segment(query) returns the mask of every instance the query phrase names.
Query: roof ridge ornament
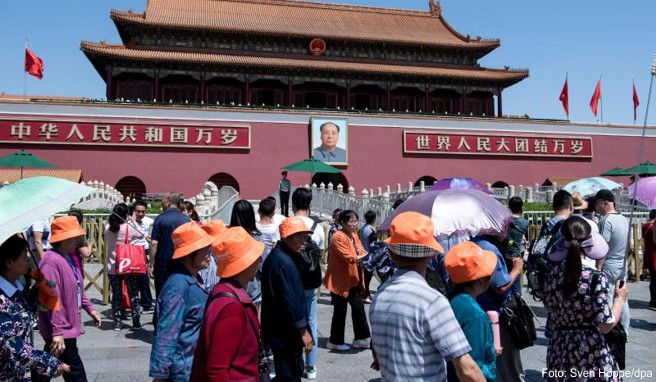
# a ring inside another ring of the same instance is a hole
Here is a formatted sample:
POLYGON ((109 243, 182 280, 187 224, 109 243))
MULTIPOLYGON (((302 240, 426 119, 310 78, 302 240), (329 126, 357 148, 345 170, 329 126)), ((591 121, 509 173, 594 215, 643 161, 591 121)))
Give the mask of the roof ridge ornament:
POLYGON ((440 17, 442 12, 442 9, 440 0, 434 1, 436 0, 429 0, 430 13, 431 15, 440 17))

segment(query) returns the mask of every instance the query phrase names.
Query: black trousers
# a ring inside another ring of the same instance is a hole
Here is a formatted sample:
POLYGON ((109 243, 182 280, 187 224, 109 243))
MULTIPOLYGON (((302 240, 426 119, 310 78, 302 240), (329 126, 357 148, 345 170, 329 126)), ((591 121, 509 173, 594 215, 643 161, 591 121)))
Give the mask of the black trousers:
POLYGON ((150 286, 150 281, 148 275, 144 275, 139 278, 139 283, 140 301, 142 308, 153 308, 153 298, 150 286))
POLYGON ((365 290, 363 294, 363 298, 370 297, 371 297, 370 288, 370 284, 374 274, 373 271, 368 271, 367 269, 363 269, 365 290))
POLYGON ((271 348, 274 357, 274 361, 276 376, 272 381, 281 382, 286 382, 290 381, 295 382, 300 382, 304 372, 303 349, 299 347, 298 349, 280 348, 271 348))
MULTIPOLYGON (((155 269, 154 272, 155 289, 156 295, 156 299, 158 298, 163 289, 165 283, 169 276, 168 270, 161 270, 155 269)), ((157 326, 158 314, 157 309, 155 309, 152 322, 156 333, 157 326)))
POLYGON ((345 326, 347 311, 347 305, 351 304, 351 314, 353 322, 354 336, 354 340, 366 339, 371 337, 371 335, 368 323, 361 294, 358 287, 354 287, 349 290, 348 299, 336 294, 331 293, 332 299, 332 304, 334 308, 331 326, 330 343, 337 344, 344 344, 345 326))
POLYGON ((650 274, 650 282, 649 286, 650 294, 650 302, 652 302, 656 303, 656 269, 651 269, 649 270, 650 274))
MULTIPOLYGON (((70 366, 70 372, 62 375, 65 382, 87 382, 87 378, 83 363, 79 355, 76 338, 71 339, 64 339, 65 349, 58 359, 64 363, 70 366)), ((31 373, 33 382, 49 382, 51 378, 38 374, 33 371, 31 373)), ((49 352, 52 342, 46 340, 44 350, 45 352, 49 352)))
POLYGON ((289 192, 280 192, 279 195, 280 201, 280 205, 281 213, 286 217, 288 217, 289 200, 290 194, 289 192))
POLYGON ((155 298, 157 299, 162 291, 164 285, 169 276, 169 274, 167 270, 161 270, 155 269, 154 272, 155 294, 155 298))

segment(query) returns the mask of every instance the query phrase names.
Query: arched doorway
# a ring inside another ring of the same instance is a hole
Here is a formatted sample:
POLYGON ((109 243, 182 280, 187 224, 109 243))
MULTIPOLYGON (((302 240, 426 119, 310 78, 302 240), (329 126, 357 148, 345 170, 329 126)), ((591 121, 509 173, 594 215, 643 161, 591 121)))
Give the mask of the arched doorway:
POLYGON ((343 187, 343 192, 348 193, 349 184, 347 178, 341 173, 336 174, 322 173, 316 173, 312 178, 312 184, 316 184, 318 188, 323 182, 327 188, 329 183, 333 183, 333 187, 336 191, 338 185, 341 184, 343 187))
POLYGON ((212 182, 216 185, 218 189, 220 189, 225 186, 229 186, 233 188, 238 192, 240 192, 240 188, 239 184, 235 178, 229 174, 225 173, 217 173, 213 175, 207 180, 212 182))
POLYGON ((500 188, 509 187, 509 184, 503 181, 497 181, 490 186, 493 188, 500 188))
POLYGON ((124 196, 130 197, 132 199, 141 199, 146 192, 146 187, 144 183, 138 178, 134 176, 127 176, 122 178, 116 183, 115 188, 117 190, 124 196))
POLYGON ((437 183, 437 179, 431 176, 423 176, 417 180, 414 185, 414 187, 419 187, 421 182, 423 181, 425 185, 426 188, 430 188, 436 181, 437 183))

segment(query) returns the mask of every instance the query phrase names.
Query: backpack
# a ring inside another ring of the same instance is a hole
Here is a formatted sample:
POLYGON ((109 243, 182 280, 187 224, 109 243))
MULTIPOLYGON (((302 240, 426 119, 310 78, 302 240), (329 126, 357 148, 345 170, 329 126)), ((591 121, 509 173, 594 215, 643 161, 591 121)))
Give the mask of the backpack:
MULTIPOLYGON (((315 241, 313 240, 311 235, 308 235, 305 246, 305 249, 300 253, 299 260, 297 263, 303 284, 306 290, 318 288, 321 284, 321 269, 320 265, 321 259, 321 249, 315 241)), ((314 232, 318 224, 315 221, 311 229, 314 232)))
POLYGON ((523 298, 518 294, 512 293, 508 299, 502 307, 503 317, 501 321, 505 325, 513 343, 517 349, 523 349, 534 345, 537 335, 533 318, 535 316, 531 309, 523 298))
POLYGON ((557 234, 565 220, 561 220, 549 231, 546 223, 543 225, 537 238, 532 241, 528 253, 528 258, 526 264, 527 268, 526 273, 528 291, 533 297, 535 301, 542 301, 544 298, 544 290, 543 288, 549 265, 548 254, 549 250, 557 240, 558 236, 557 234))

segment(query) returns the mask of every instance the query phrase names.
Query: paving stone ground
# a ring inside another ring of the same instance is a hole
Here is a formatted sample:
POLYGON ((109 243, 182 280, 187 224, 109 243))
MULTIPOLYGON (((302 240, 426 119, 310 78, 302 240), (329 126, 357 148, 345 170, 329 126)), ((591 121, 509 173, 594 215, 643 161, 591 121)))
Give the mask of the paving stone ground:
MULTIPOLYGON (((100 329, 94 328, 90 319, 85 315, 85 326, 86 334, 79 339, 78 345, 90 382, 147 381, 150 351, 153 338, 152 315, 141 316, 144 329, 134 332, 128 328, 131 321, 126 321, 126 329, 119 332, 114 332, 111 320, 111 307, 100 305, 100 294, 91 288, 88 293, 103 317, 103 323, 100 329)), ((631 315, 631 325, 627 350, 627 369, 651 372, 653 378, 625 378, 625 381, 656 380, 656 310, 648 307, 648 281, 637 283, 629 283, 631 315)), ((378 381, 381 374, 368 368, 372 359, 369 351, 353 351, 345 353, 330 352, 326 347, 332 314, 329 295, 323 290, 319 301, 318 316, 319 336, 318 381, 378 381)), ((545 366, 547 341, 544 337, 544 328, 546 313, 541 304, 527 298, 537 315, 538 339, 536 345, 521 352, 527 381, 542 381, 541 371, 545 366)), ((350 341, 353 335, 350 314, 347 318, 346 339, 350 341)), ((36 331, 35 335, 38 348, 43 346, 43 342, 36 331)), ((378 288, 373 279, 372 291, 378 288)))

